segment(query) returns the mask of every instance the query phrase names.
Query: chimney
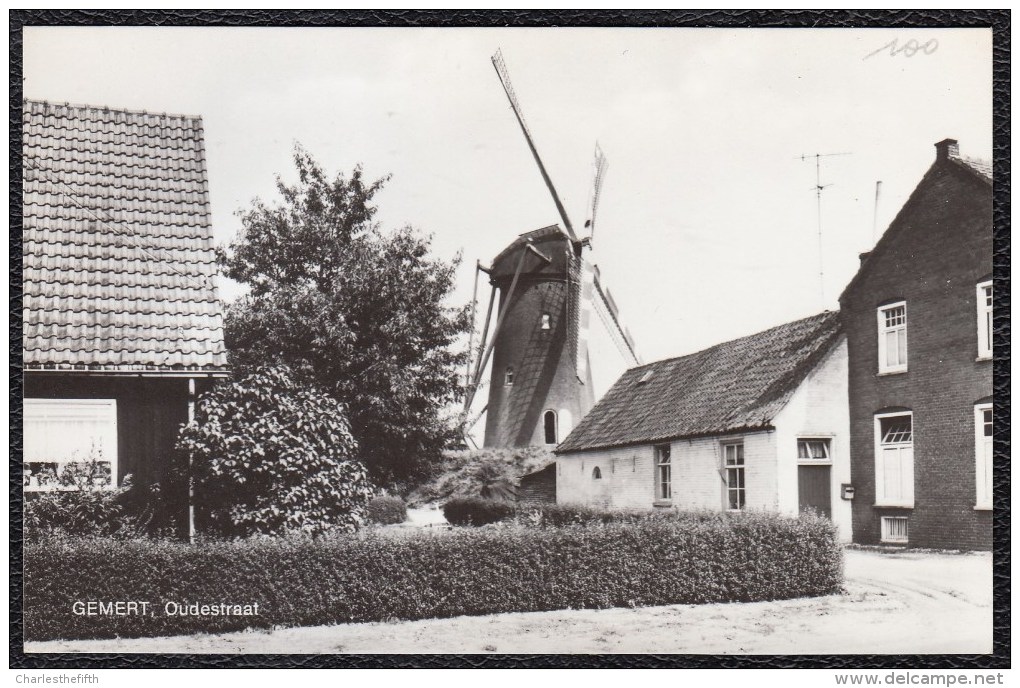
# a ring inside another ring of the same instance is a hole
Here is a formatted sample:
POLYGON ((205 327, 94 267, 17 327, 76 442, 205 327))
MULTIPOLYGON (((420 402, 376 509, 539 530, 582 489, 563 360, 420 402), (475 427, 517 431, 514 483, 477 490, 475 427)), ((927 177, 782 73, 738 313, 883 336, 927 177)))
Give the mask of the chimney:
POLYGON ((935 144, 936 152, 936 160, 939 161, 959 157, 959 149, 957 140, 948 138, 935 144))

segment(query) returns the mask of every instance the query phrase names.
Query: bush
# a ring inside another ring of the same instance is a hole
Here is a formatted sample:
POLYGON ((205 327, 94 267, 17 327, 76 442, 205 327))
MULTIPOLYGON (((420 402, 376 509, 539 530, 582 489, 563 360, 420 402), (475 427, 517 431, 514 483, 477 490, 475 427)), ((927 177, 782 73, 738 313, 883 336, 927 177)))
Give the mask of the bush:
POLYGON ((516 513, 514 504, 503 501, 496 501, 479 497, 453 498, 442 506, 444 516, 449 523, 460 526, 481 526, 512 518, 516 513))
POLYGON ((407 507, 403 500, 398 497, 381 495, 373 498, 366 505, 365 517, 368 522, 383 525, 404 523, 407 519, 407 507))
POLYGON ((261 368, 246 377, 215 388, 198 399, 195 420, 183 428, 176 448, 194 462, 196 525, 201 532, 224 536, 241 536, 257 533, 277 534, 292 531, 319 533, 331 530, 353 531, 371 492, 364 466, 356 458, 357 445, 352 437, 343 405, 312 387, 298 384, 286 368, 261 368))
POLYGON ((55 539, 25 544, 25 638, 31 640, 144 636, 239 630, 249 627, 298 626, 547 610, 767 600, 836 593, 842 582, 842 551, 831 523, 815 517, 789 518, 775 515, 749 514, 715 519, 654 519, 631 523, 544 528, 507 527, 414 532, 395 539, 378 530, 327 538, 261 538, 193 544, 163 541, 95 539, 55 539), (147 600, 151 616, 79 616, 72 611, 75 601, 147 600), (168 616, 166 603, 258 605, 258 616, 168 616))
POLYGON ((69 489, 50 491, 25 493, 24 518, 25 538, 30 539, 54 535, 122 537, 138 537, 145 534, 147 521, 140 513, 131 508, 133 502, 128 496, 135 491, 131 486, 131 476, 126 476, 122 487, 110 490, 110 466, 99 457, 91 457, 86 461, 67 464, 59 476, 55 475, 53 483, 69 489))
POLYGON ((487 488, 514 483, 523 475, 543 466, 554 460, 554 455, 546 447, 520 447, 503 449, 490 448, 475 450, 448 450, 443 453, 441 463, 435 467, 429 481, 417 487, 407 495, 408 504, 415 506, 440 502, 459 497, 477 497, 487 488))
POLYGON ((675 509, 657 509, 653 510, 641 509, 608 509, 578 504, 530 504, 517 507, 516 520, 524 525, 551 527, 586 524, 631 523, 662 520, 688 523, 713 522, 722 522, 739 515, 726 512, 704 510, 700 511, 682 511, 675 509))

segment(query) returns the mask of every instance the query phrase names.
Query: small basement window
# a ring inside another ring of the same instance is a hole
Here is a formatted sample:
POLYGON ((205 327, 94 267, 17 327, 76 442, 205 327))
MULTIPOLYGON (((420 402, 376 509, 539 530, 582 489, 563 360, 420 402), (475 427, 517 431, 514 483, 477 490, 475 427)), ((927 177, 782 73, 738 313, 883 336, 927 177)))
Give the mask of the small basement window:
POLYGON ((891 543, 908 543, 908 517, 882 517, 881 522, 881 538, 882 542, 891 543))

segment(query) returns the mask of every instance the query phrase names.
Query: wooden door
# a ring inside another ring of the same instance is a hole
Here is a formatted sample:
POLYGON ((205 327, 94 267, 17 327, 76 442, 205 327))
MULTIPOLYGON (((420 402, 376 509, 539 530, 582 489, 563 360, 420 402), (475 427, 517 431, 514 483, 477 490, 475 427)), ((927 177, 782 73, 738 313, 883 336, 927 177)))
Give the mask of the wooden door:
POLYGON ((799 499, 800 511, 812 509, 819 514, 831 519, 832 514, 831 503, 831 465, 798 465, 799 489, 799 499))

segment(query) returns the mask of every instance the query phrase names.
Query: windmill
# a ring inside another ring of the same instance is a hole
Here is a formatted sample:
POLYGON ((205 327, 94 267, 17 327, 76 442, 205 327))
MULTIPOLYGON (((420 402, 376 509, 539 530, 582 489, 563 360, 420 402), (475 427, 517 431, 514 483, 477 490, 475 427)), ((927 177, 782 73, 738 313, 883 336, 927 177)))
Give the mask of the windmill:
POLYGON ((469 361, 464 410, 469 412, 491 357, 488 403, 474 420, 486 415, 485 447, 504 447, 558 444, 595 403, 596 392, 591 361, 596 350, 596 368, 607 387, 624 369, 640 363, 632 338, 620 321, 618 310, 590 257, 600 196, 608 164, 600 147, 596 144, 591 199, 583 229, 585 237, 579 237, 539 154, 513 88, 500 50, 491 58, 510 105, 558 213, 562 226, 556 224, 521 234, 499 254, 488 268, 476 263, 476 298, 479 271, 487 274, 492 288, 477 360, 469 361), (498 293, 499 297, 491 336, 489 332, 498 293), (607 352, 614 361, 603 361, 607 352))

